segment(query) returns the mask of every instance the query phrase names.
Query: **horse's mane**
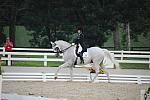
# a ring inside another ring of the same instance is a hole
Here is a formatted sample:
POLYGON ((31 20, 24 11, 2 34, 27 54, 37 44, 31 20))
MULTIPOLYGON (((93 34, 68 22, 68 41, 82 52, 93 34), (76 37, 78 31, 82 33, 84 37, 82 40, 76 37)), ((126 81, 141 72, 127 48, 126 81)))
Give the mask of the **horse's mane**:
POLYGON ((63 40, 59 40, 54 42, 59 45, 60 44, 69 45, 71 44, 63 40))

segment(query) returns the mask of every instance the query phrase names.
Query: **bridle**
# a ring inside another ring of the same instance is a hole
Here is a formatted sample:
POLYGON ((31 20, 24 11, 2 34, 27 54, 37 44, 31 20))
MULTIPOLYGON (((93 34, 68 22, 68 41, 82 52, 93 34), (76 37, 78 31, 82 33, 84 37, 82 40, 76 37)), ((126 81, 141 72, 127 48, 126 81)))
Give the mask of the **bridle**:
POLYGON ((72 45, 60 51, 63 53, 67 50, 73 46, 75 45, 72 45))
MULTIPOLYGON (((58 52, 55 53, 63 53, 67 50, 73 46, 75 45, 72 45, 68 47, 62 50, 61 51, 59 47, 57 47, 54 49, 58 52)), ((58 44, 54 43, 54 47, 55 46, 58 44)))

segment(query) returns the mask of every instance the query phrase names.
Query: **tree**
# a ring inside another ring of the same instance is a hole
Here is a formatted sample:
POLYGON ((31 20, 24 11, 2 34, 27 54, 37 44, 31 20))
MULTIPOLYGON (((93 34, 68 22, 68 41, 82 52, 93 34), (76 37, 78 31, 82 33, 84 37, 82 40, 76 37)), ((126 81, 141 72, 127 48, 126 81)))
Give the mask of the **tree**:
POLYGON ((22 10, 21 6, 23 1, 21 0, 4 0, 0 1, 0 10, 2 13, 0 15, 0 19, 1 19, 0 23, 2 27, 9 26, 9 36, 14 45, 15 45, 15 38, 16 28, 16 24, 19 24, 19 20, 18 20, 20 16, 20 11, 22 11, 22 10))
POLYGON ((137 36, 144 33, 144 34, 148 33, 149 30, 150 32, 150 23, 149 25, 150 19, 149 20, 150 12, 149 14, 150 9, 150 5, 149 7, 150 2, 147 0, 136 0, 132 1, 128 0, 122 0, 122 5, 119 6, 119 11, 122 17, 122 21, 121 22, 125 24, 124 27, 125 25, 126 35, 126 42, 127 50, 130 50, 131 45, 130 40, 130 38, 136 40, 137 40, 137 36))
MULTIPOLYGON (((69 0, 61 1, 62 0, 53 2, 55 1, 52 0, 40 1, 35 0, 29 1, 31 0, 26 0, 25 8, 30 8, 25 14, 22 20, 22 22, 26 27, 29 30, 34 30, 33 34, 32 34, 34 38, 31 40, 31 44, 32 42, 34 46, 35 45, 41 46, 39 40, 40 39, 43 37, 49 37, 45 39, 48 43, 48 41, 53 41, 59 39, 61 39, 62 36, 64 36, 63 39, 68 40, 69 40, 68 37, 73 34, 76 27, 80 26, 87 29, 96 29, 92 31, 90 30, 86 30, 85 33, 89 34, 94 32, 98 32, 96 33, 94 33, 96 37, 99 42, 100 39, 100 42, 105 42, 102 40, 105 40, 105 35, 99 35, 103 33, 103 30, 97 30, 100 29, 99 27, 99 23, 92 19, 96 18, 95 17, 95 15, 90 15, 90 11, 87 10, 90 8, 90 4, 89 6, 88 3, 84 4, 83 2, 75 1, 67 1, 69 0), (96 36, 101 36, 103 37, 99 38, 96 36), (98 26, 97 28, 95 28, 93 26, 98 26), (81 5, 78 6, 79 2, 81 5), (88 17, 86 19, 86 16, 90 16, 88 17), (93 28, 88 28, 91 27, 93 27, 93 28)), ((97 45, 99 43, 95 42, 92 43, 97 45)), ((102 45, 102 43, 99 44, 102 45)))
MULTIPOLYGON (((69 41, 72 36, 73 33, 75 33, 75 29, 79 26, 82 27, 87 37, 87 41, 90 47, 91 46, 96 46, 94 45, 102 46, 103 44, 107 39, 106 35, 112 34, 113 32, 114 40, 114 45, 116 50, 120 50, 121 48, 120 37, 120 25, 124 24, 124 26, 130 25, 130 29, 128 26, 128 34, 130 31, 131 37, 132 38, 136 38, 137 34, 146 33, 150 28, 149 22, 150 22, 149 16, 150 8, 148 0, 133 0, 135 1, 127 0, 72 0, 45 0, 41 1, 37 0, 13 0, 15 1, 15 5, 12 10, 10 14, 12 18, 8 18, 11 23, 11 24, 7 23, 6 25, 10 25, 10 32, 13 39, 15 35, 15 25, 21 25, 25 26, 28 30, 32 31, 32 34, 33 38, 30 42, 35 46, 44 47, 50 47, 49 42, 54 40, 63 39, 69 41)), ((125 29, 127 29, 126 26, 125 29)))
POLYGON ((4 34, 0 32, 0 46, 3 46, 6 39, 6 38, 5 34, 4 34))

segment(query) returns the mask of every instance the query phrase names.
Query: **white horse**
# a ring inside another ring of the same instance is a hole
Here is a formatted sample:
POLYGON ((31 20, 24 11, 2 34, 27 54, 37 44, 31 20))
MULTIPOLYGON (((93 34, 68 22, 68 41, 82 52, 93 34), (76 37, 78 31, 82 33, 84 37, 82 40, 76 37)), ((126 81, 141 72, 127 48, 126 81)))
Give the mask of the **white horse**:
MULTIPOLYGON (((104 66, 102 66, 103 64, 104 56, 106 56, 114 63, 116 67, 119 67, 119 64, 115 61, 114 57, 111 57, 110 52, 108 50, 99 48, 100 47, 92 47, 87 49, 88 55, 88 57, 84 58, 84 64, 88 64, 92 63, 92 65, 96 68, 95 75, 93 79, 92 80, 91 75, 90 73, 91 82, 94 82, 95 78, 98 76, 100 69, 103 69, 107 76, 108 80, 109 83, 109 74, 106 70, 104 66)), ((55 79, 57 79, 57 75, 60 69, 64 67, 69 67, 70 69, 70 81, 72 81, 73 73, 73 67, 75 66, 74 64, 76 60, 77 57, 76 56, 74 52, 75 50, 75 45, 71 45, 71 44, 67 42, 62 40, 57 40, 59 41, 51 42, 53 50, 58 53, 63 53, 64 64, 60 65, 55 74, 55 79)), ((80 64, 80 59, 81 58, 77 59, 77 64, 80 64)))

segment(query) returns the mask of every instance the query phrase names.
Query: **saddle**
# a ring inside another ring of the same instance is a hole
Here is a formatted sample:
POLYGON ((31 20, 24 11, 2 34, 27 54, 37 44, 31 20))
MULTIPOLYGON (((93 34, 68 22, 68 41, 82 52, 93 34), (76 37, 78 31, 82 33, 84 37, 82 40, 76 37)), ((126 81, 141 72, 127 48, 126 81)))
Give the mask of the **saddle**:
MULTIPOLYGON (((76 59, 74 65, 76 65, 79 57, 81 59, 80 56, 78 56, 75 51, 76 51, 76 49, 75 47, 74 54, 76 57, 76 59)), ((84 61, 84 59, 88 57, 88 51, 84 52, 83 53, 82 58, 83 56, 83 63, 84 61)), ((77 53, 80 54, 82 50, 81 44, 80 46, 79 44, 78 52, 77 53)), ((81 61, 81 62, 82 62, 82 61, 81 61)))
MULTIPOLYGON (((88 51, 84 52, 83 51, 83 56, 81 57, 85 58, 88 57, 88 51)), ((80 46, 79 44, 79 48, 77 53, 79 54, 82 50, 81 44, 80 46)), ((76 54, 75 49, 76 51, 76 47, 74 50, 74 54, 77 58, 78 56, 76 54)))

